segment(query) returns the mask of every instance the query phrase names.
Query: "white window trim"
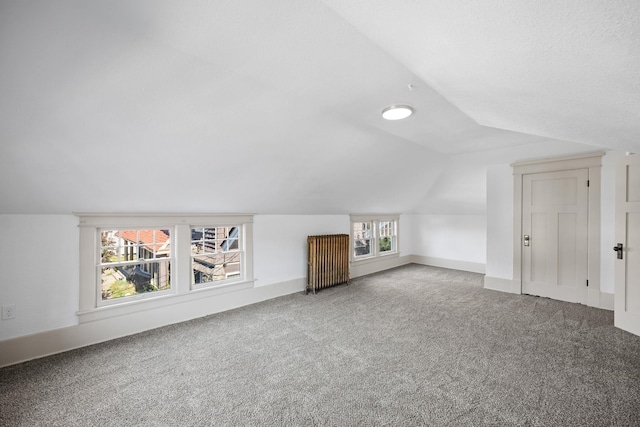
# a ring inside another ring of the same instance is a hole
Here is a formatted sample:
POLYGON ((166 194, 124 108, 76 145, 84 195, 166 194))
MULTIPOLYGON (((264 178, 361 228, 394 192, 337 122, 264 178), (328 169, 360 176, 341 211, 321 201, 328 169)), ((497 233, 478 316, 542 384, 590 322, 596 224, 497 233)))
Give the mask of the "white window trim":
POLYGON ((352 214, 350 217, 350 258, 351 265, 357 265, 377 262, 384 258, 385 259, 399 257, 400 253, 399 230, 399 214, 352 214), (353 236, 353 225, 360 222, 373 222, 373 230, 374 235, 371 254, 367 256, 355 257, 353 247, 354 247, 353 236), (380 221, 395 221, 395 250, 379 253, 379 232, 378 225, 380 221))
POLYGON ((254 287, 253 266, 253 215, 227 214, 223 215, 209 214, 121 214, 99 213, 74 213, 79 217, 80 239, 80 270, 79 309, 77 313, 80 323, 126 315, 132 313, 190 301, 210 296, 254 287), (140 299, 128 298, 120 303, 98 306, 97 268, 99 256, 98 241, 98 230, 102 228, 162 227, 173 229, 172 242, 173 247, 172 288, 159 294, 152 293, 140 299), (244 260, 242 280, 227 282, 218 285, 191 287, 191 227, 216 227, 230 224, 242 225, 244 229, 243 236, 244 260))

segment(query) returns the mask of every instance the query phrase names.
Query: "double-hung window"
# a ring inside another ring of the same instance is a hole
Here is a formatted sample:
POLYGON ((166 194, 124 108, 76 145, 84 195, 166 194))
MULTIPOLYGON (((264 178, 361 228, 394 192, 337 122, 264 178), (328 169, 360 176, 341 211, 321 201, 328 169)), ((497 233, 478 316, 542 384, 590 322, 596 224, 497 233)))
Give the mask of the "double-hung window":
POLYGON ((99 261, 99 278, 100 296, 99 305, 107 305, 121 298, 132 297, 140 298, 149 293, 158 293, 171 290, 171 274, 172 252, 171 238, 172 232, 171 228, 135 229, 109 229, 99 229, 100 238, 98 243, 100 256, 99 261))
POLYGON ((351 215, 351 243, 352 249, 351 253, 353 262, 354 261, 398 253, 398 229, 399 215, 351 215))
POLYGON ((191 228, 191 256, 192 274, 191 283, 193 287, 221 284, 241 277, 244 254, 242 244, 242 228, 239 224, 229 226, 207 227, 199 227, 191 228))
POLYGON ((205 294, 212 295, 253 286, 252 247, 252 226, 253 220, 252 215, 172 214, 78 214, 80 221, 80 310, 78 314, 81 322, 130 313, 137 310, 165 306, 172 303, 193 300, 205 294))

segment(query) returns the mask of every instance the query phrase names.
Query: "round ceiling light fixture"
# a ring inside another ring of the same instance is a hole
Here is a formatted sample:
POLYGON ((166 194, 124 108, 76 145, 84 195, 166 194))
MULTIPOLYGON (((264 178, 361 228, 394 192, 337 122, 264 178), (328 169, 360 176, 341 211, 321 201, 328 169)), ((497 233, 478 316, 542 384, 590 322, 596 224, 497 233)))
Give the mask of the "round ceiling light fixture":
POLYGON ((387 107, 382 110, 382 117, 387 120, 399 120, 404 119, 412 115, 414 111, 413 107, 406 105, 392 105, 387 107))

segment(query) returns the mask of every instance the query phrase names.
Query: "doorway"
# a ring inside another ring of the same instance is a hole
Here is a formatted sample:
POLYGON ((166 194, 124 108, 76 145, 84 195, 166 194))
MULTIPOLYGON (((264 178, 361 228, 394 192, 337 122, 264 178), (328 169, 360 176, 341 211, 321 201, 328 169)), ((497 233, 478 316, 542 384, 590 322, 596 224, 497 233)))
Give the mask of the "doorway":
POLYGON ((588 168, 571 170, 528 174, 523 175, 522 220, 523 243, 522 248, 522 293, 545 297, 570 302, 586 304, 587 300, 588 256, 587 250, 588 236, 588 168))
POLYGON ((514 172, 514 280, 522 293, 599 307, 600 300, 600 175, 602 152, 576 156, 511 164, 514 172))

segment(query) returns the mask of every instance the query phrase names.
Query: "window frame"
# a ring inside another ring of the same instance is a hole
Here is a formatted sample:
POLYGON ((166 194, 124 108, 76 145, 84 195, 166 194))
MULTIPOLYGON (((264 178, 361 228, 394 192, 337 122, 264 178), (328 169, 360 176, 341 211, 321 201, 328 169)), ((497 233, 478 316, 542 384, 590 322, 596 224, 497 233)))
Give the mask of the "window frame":
POLYGON ((350 259, 352 263, 367 262, 374 261, 386 257, 395 257, 399 256, 399 214, 352 214, 350 217, 350 259), (370 253, 366 255, 355 256, 355 225, 361 223, 371 223, 372 232, 370 248, 370 253), (379 247, 380 243, 380 222, 391 222, 393 230, 392 239, 392 248, 388 251, 381 252, 379 247))
POLYGON ((254 287, 253 266, 253 215, 247 214, 130 214, 108 213, 75 213, 79 218, 80 244, 79 309, 77 313, 80 323, 114 317, 189 301, 208 296, 254 287), (171 249, 171 289, 157 291, 113 299, 103 304, 100 286, 101 241, 99 230, 153 229, 152 228, 170 229, 171 249), (191 228, 221 226, 241 226, 239 245, 244 249, 240 278, 229 278, 210 286, 191 286, 191 228))

